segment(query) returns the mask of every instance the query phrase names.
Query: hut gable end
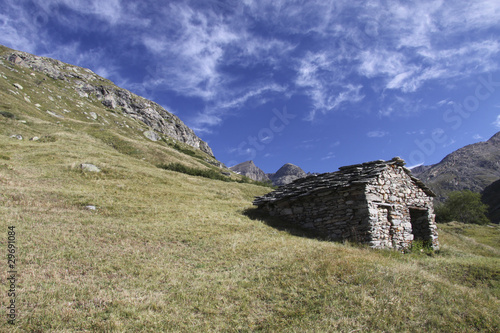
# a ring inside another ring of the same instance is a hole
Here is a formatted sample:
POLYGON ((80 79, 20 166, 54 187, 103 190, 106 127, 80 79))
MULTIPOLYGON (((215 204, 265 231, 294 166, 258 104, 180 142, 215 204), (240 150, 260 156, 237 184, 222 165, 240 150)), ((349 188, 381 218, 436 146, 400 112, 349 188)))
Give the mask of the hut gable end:
POLYGON ((336 172, 306 177, 281 187, 274 191, 255 199, 254 204, 267 211, 270 215, 277 216, 299 227, 317 230, 333 240, 349 240, 367 244, 375 248, 388 248, 403 249, 409 247, 414 240, 429 242, 435 249, 439 247, 432 201, 433 193, 419 180, 411 175, 411 171, 404 167, 405 163, 400 157, 387 161, 381 160, 343 167, 336 172))

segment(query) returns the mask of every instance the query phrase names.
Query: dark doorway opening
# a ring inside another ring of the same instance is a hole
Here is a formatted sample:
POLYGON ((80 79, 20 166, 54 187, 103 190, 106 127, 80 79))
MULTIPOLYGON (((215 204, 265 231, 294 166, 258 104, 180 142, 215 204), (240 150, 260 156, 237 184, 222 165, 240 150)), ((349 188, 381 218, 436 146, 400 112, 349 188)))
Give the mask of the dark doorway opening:
POLYGON ((412 233, 414 236, 414 240, 418 240, 427 241, 431 240, 431 231, 430 226, 429 215, 427 210, 423 209, 409 208, 412 228, 412 233))

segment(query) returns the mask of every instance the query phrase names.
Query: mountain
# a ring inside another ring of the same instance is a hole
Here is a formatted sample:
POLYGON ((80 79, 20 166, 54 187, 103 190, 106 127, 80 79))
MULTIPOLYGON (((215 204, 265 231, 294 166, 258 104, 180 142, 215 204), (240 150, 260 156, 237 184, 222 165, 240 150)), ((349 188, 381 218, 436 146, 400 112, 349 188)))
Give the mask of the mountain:
POLYGON ((275 173, 268 174, 269 178, 275 186, 280 186, 288 184, 292 182, 297 179, 302 178, 308 175, 299 167, 290 163, 284 165, 275 173))
POLYGON ((259 168, 255 165, 253 161, 248 161, 244 162, 229 168, 231 170, 235 172, 250 178, 252 180, 264 182, 269 181, 269 179, 265 173, 259 168))
MULTIPOLYGON (((212 149, 176 116, 172 114, 156 103, 141 97, 116 86, 110 81, 99 76, 90 70, 67 64, 57 60, 33 55, 28 53, 13 50, 0 45, 0 64, 9 68, 11 72, 23 73, 30 72, 18 82, 12 82, 15 93, 20 94, 26 102, 34 106, 41 112, 60 119, 68 118, 79 119, 86 111, 91 104, 101 103, 101 109, 142 122, 147 128, 143 131, 145 136, 155 142, 163 137, 168 137, 200 150, 213 157, 212 149), (54 85, 58 87, 63 91, 56 95, 55 92, 46 91, 48 87, 54 85), (40 97, 41 93, 46 94, 45 98, 40 97)), ((95 112, 91 116, 96 123, 106 122, 104 118, 95 112)))
POLYGON ((276 173, 272 173, 266 174, 259 168, 255 165, 253 161, 247 161, 229 168, 231 170, 240 174, 248 177, 251 179, 264 182, 271 181, 274 186, 280 186, 288 184, 297 179, 300 178, 306 177, 307 175, 301 168, 292 164, 288 163, 282 166, 276 173))
POLYGON ((481 192, 489 185, 500 178, 500 131, 486 141, 468 145, 451 153, 438 163, 430 166, 419 167, 412 169, 412 173, 430 187, 438 196, 442 200, 447 192, 467 189, 476 192, 481 192))

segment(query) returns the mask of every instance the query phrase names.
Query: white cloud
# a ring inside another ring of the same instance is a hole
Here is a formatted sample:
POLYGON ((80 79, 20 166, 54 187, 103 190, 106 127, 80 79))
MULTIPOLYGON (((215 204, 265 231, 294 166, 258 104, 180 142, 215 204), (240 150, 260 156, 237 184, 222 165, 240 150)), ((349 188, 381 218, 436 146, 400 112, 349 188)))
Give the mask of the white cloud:
POLYGON ((336 157, 334 153, 333 152, 329 152, 326 156, 322 157, 321 160, 325 160, 332 159, 336 157))
POLYGON ((469 32, 475 29, 487 29, 497 25, 500 20, 500 6, 498 2, 485 0, 472 2, 460 1, 453 5, 440 1, 427 1, 400 3, 393 2, 386 5, 380 5, 373 15, 376 20, 385 23, 379 27, 385 39, 359 53, 357 57, 359 61, 358 73, 369 78, 380 78, 384 80, 386 89, 396 89, 406 93, 416 91, 428 81, 440 79, 461 78, 476 74, 498 70, 500 66, 496 58, 500 53, 500 43, 494 38, 479 39, 469 42, 459 37, 459 32, 469 32))
POLYGON ((331 111, 339 107, 342 103, 347 102, 355 103, 360 101, 365 97, 361 93, 362 85, 358 84, 342 84, 343 74, 336 68, 335 64, 340 59, 332 59, 325 53, 308 53, 305 57, 301 59, 297 72, 297 76, 295 80, 295 84, 303 89, 312 101, 313 107, 306 119, 313 120, 318 111, 324 113, 331 111))
POLYGON ((224 82, 224 78, 217 68, 224 58, 225 48, 239 36, 224 23, 223 18, 211 12, 200 12, 184 4, 171 4, 164 13, 169 24, 178 28, 177 35, 166 34, 159 31, 144 34, 142 42, 153 54, 156 61, 161 64, 155 70, 150 79, 155 84, 161 84, 176 92, 188 96, 196 96, 208 100, 213 99, 217 94, 218 89, 224 82))
POLYGON ((492 124, 494 127, 495 125, 495 127, 500 129, 500 115, 498 115, 496 119, 492 124))
POLYGON ((366 137, 375 138, 381 138, 386 136, 390 134, 389 133, 385 131, 375 130, 377 131, 371 131, 366 134, 368 136, 366 137))

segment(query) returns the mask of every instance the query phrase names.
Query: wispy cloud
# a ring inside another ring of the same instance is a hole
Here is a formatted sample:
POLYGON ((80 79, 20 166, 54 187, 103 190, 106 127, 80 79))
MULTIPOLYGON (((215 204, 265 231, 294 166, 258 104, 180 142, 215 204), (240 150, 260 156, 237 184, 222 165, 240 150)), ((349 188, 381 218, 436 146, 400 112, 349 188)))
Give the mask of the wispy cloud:
POLYGON ((500 115, 498 115, 496 119, 496 120, 491 124, 495 127, 499 129, 500 129, 500 115))
POLYGON ((217 93, 217 87, 224 83, 224 78, 218 68, 224 58, 225 49, 230 43, 238 38, 237 34, 228 27, 221 16, 211 12, 202 12, 194 9, 184 4, 172 4, 164 10, 164 14, 171 25, 177 27, 177 33, 173 35, 163 30, 167 27, 160 25, 155 34, 147 33, 141 39, 142 44, 154 55, 155 59, 160 65, 155 68, 156 73, 150 73, 155 85, 161 84, 170 89, 186 96, 196 96, 210 101, 217 93))
POLYGON ((336 157, 334 153, 333 152, 329 152, 326 156, 322 157, 321 160, 325 160, 332 159, 336 157))
POLYGON ((335 64, 339 59, 332 59, 325 53, 308 53, 305 58, 301 59, 297 72, 297 76, 295 83, 298 87, 302 88, 306 94, 310 97, 313 107, 306 118, 308 120, 314 120, 317 111, 324 113, 337 109, 343 102, 349 102, 353 103, 361 101, 365 96, 361 94, 362 84, 341 84, 344 74, 336 68, 335 64))
POLYGON ((381 138, 386 136, 390 134, 389 133, 385 131, 375 130, 377 131, 371 131, 366 134, 368 138, 381 138))

